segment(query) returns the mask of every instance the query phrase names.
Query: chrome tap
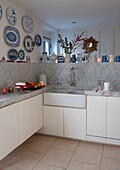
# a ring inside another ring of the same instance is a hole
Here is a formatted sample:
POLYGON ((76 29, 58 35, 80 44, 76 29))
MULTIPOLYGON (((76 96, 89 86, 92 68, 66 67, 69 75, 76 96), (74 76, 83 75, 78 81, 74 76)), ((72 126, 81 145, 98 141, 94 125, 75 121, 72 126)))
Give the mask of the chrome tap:
POLYGON ((72 67, 70 73, 70 86, 75 86, 76 82, 75 84, 75 69, 76 68, 72 67))

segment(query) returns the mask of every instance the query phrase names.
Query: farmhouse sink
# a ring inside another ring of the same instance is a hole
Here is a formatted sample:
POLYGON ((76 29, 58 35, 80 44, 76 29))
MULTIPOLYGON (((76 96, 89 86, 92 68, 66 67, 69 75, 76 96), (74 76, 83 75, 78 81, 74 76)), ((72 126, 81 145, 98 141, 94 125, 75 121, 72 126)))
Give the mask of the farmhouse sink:
POLYGON ((53 89, 46 92, 53 93, 68 93, 68 89, 53 89))
POLYGON ((78 95, 76 94, 84 95, 85 95, 85 94, 84 90, 80 90, 76 89, 72 90, 64 89, 53 89, 46 92, 53 93, 57 93, 70 94, 75 94, 78 95))
POLYGON ((82 90, 72 90, 67 93, 68 94, 72 94, 81 95, 85 95, 85 92, 82 90))
POLYGON ((62 89, 53 89, 44 93, 44 105, 60 106, 69 107, 84 108, 86 108, 86 96, 84 92, 85 91, 80 90, 76 90, 62 89))

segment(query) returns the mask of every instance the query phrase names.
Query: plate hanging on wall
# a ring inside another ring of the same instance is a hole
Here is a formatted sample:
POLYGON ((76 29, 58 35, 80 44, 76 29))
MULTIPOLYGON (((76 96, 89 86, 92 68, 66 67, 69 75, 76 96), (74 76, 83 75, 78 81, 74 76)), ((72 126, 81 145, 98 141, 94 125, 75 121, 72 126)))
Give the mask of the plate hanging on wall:
POLYGON ((8 21, 11 25, 15 25, 17 22, 17 17, 14 9, 10 7, 9 7, 6 12, 7 19, 8 21))
POLYGON ((15 49, 10 49, 8 52, 8 58, 13 61, 17 59, 18 57, 18 51, 15 49))
POLYGON ((2 17, 2 8, 0 4, 0 20, 2 17))
POLYGON ((40 35, 38 33, 35 37, 35 42, 36 46, 41 46, 42 42, 42 39, 40 35))
POLYGON ((24 60, 25 56, 25 52, 21 49, 22 50, 19 50, 18 56, 20 60, 24 60))
POLYGON ((27 16, 23 16, 22 19, 22 24, 23 28, 26 33, 32 33, 34 29, 34 24, 32 18, 26 15, 27 16))
POLYGON ((20 44, 20 35, 19 31, 15 28, 10 26, 6 26, 8 27, 5 27, 4 32, 4 37, 5 41, 7 44, 8 45, 14 47, 18 47, 20 44))
POLYGON ((27 35, 24 39, 24 46, 27 52, 32 52, 34 49, 35 44, 32 37, 29 35, 27 35))

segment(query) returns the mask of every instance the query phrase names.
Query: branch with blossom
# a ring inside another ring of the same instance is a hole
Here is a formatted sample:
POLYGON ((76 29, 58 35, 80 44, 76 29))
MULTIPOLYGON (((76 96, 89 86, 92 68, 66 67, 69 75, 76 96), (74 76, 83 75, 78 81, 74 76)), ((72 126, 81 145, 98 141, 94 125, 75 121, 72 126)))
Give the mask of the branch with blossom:
POLYGON ((84 37, 83 39, 82 37, 85 32, 84 30, 82 33, 82 34, 79 35, 79 34, 76 35, 75 33, 75 39, 69 42, 68 41, 66 36, 63 40, 60 34, 58 34, 58 42, 63 49, 64 49, 64 53, 67 54, 73 54, 71 53, 75 52, 76 49, 83 44, 84 37))

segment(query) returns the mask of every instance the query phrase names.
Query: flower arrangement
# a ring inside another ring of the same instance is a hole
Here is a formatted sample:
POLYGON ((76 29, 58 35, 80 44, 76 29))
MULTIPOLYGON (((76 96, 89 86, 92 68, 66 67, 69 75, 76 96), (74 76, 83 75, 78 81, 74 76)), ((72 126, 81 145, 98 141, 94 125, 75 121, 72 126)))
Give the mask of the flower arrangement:
POLYGON ((69 42, 68 41, 67 37, 66 37, 63 39, 59 33, 58 36, 58 42, 63 49, 64 49, 64 53, 67 54, 72 54, 74 51, 75 53, 75 51, 78 47, 82 45, 84 38, 82 38, 82 37, 85 32, 84 30, 82 33, 82 34, 79 35, 79 34, 76 35, 75 33, 75 39, 69 42))

